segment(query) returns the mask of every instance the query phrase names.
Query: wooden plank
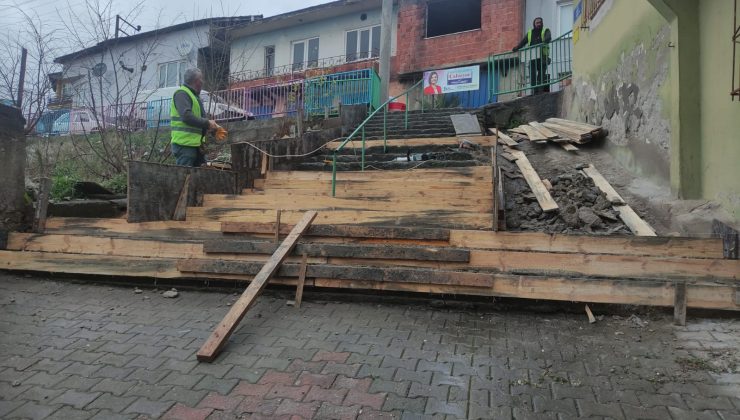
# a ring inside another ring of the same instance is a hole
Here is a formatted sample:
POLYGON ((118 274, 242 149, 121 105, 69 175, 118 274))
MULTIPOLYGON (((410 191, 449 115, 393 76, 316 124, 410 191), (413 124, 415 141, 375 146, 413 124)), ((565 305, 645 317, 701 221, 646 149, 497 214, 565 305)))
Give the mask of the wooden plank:
POLYGON ((404 198, 372 199, 359 199, 304 195, 299 196, 269 193, 264 195, 226 196, 204 196, 203 207, 246 209, 265 209, 300 210, 309 208, 367 210, 382 211, 390 209, 397 211, 441 210, 446 211, 454 208, 467 212, 490 212, 494 203, 491 195, 472 197, 468 200, 454 198, 447 201, 443 196, 425 200, 404 198))
MULTIPOLYGON (((420 278, 418 283, 338 280, 322 281, 318 278, 311 281, 313 285, 319 287, 341 287, 371 290, 399 290, 429 293, 440 293, 466 295, 501 296, 521 298, 673 307, 676 292, 673 283, 665 280, 587 279, 540 276, 492 274, 492 285, 483 287, 473 287, 444 284, 432 285, 420 278)), ((75 255, 32 252, 0 251, 0 267, 8 270, 84 274, 119 277, 123 275, 134 277, 195 279, 199 282, 206 278, 213 279, 250 280, 252 276, 182 273, 175 269, 175 260, 134 257, 113 257, 94 255, 75 255)), ((736 301, 738 286, 699 282, 687 285, 687 308, 718 309, 740 311, 740 301, 736 301)), ((273 278, 270 283, 296 285, 295 270, 293 278, 273 278)))
MULTIPOLYGON (((379 171, 341 171, 342 180, 348 181, 352 180, 359 181, 396 179, 401 180, 417 180, 422 177, 425 180, 445 181, 448 180, 461 181, 480 180, 486 178, 490 175, 485 166, 471 166, 467 167, 440 168, 426 169, 419 168, 411 170, 379 171)), ((319 180, 330 181, 332 177, 331 172, 315 171, 272 171, 267 174, 267 179, 272 180, 289 180, 293 181, 297 180, 310 181, 319 180)))
POLYGON ((303 253, 301 263, 299 271, 298 282, 296 289, 296 293, 294 303, 295 308, 300 308, 302 301, 303 292, 305 281, 306 274, 307 270, 307 254, 303 253))
POLYGON ((497 138, 497 142, 511 147, 516 147, 520 144, 504 133, 500 130, 493 128, 488 128, 488 132, 494 136, 498 136, 497 138))
POLYGON ((612 207, 619 215, 622 220, 635 235, 642 236, 658 236, 650 225, 636 214, 632 208, 626 204, 622 198, 611 186, 592 164, 582 171, 592 179, 597 187, 606 194, 609 201, 617 204, 612 207))
POLYGON ((535 121, 533 121, 528 124, 543 136, 547 138, 548 139, 555 139, 559 137, 559 135, 553 132, 546 127, 539 123, 535 121))
MULTIPOLYGON (((476 212, 455 212, 451 210, 444 212, 437 210, 403 211, 405 212, 387 211, 338 210, 314 208, 308 208, 307 210, 322 210, 314 222, 318 225, 349 224, 360 224, 378 226, 438 227, 468 229, 490 228, 490 215, 476 212)), ((274 222, 274 210, 217 208, 190 207, 187 216, 189 221, 254 222, 274 222)), ((302 211, 289 210, 282 212, 282 220, 290 224, 296 224, 302 211)))
POLYGON ((685 282, 675 282, 674 307, 674 325, 685 326, 686 322, 687 296, 687 286, 685 282))
POLYGON ((45 231, 47 222, 48 208, 52 183, 50 178, 42 177, 39 181, 39 189, 32 228, 33 232, 40 233, 45 231))
POLYGON ((497 250, 474 250, 470 251, 469 269, 491 269, 502 272, 542 275, 655 279, 670 279, 683 278, 735 282, 740 274, 740 260, 669 258, 627 255, 595 255, 576 253, 563 253, 497 250))
POLYGON ((543 184, 539 176, 532 166, 524 153, 520 151, 512 150, 510 153, 517 158, 516 163, 529 186, 535 195, 539 204, 544 212, 554 211, 558 210, 558 206, 549 193, 543 184))
POLYGON ((592 324, 596 322, 596 319, 593 314, 589 306, 586 303, 585 308, 585 309, 589 322, 590 323, 592 324))
POLYGON ((268 261, 262 268, 238 300, 232 306, 230 310, 195 356, 200 361, 212 362, 225 345, 227 340, 234 331, 239 323, 266 285, 268 281, 278 269, 280 265, 291 251, 300 237, 308 228, 316 216, 317 212, 307 212, 302 218, 268 261))
POLYGON ((593 180, 594 184, 605 194, 607 199, 613 204, 618 205, 624 205, 626 204, 622 197, 614 189, 611 185, 595 167, 590 163, 589 166, 583 169, 584 173, 593 180))
POLYGON ((547 141, 547 137, 542 134, 538 131, 532 127, 528 125, 522 125, 518 127, 525 133, 525 134, 531 142, 543 142, 547 141))
POLYGON ((657 234, 649 224, 644 220, 628 205, 622 206, 613 206, 613 208, 619 215, 622 220, 635 235, 640 236, 657 236, 657 234))
MULTIPOLYGON (((475 287, 490 287, 493 282, 493 274, 461 271, 454 271, 407 267, 351 266, 345 265, 308 264, 306 276, 311 277, 388 282, 424 283, 457 285, 475 287)), ((254 263, 234 260, 190 259, 188 260, 180 260, 177 265, 178 269, 183 272, 230 274, 249 274, 254 272, 258 265, 254 263)), ((295 277, 299 274, 300 264, 284 264, 277 270, 277 275, 281 277, 295 277)))
MULTIPOLYGON (((499 214, 498 191, 499 181, 497 177, 501 175, 498 170, 497 157, 498 159, 498 148, 496 143, 491 149, 492 161, 492 195, 493 199, 492 210, 492 227, 493 231, 498 231, 499 219, 499 214)), ((498 137, 498 130, 496 130, 497 135, 498 137)))
POLYGON ((198 205, 198 198, 204 194, 237 194, 237 173, 209 168, 196 168, 172 165, 165 165, 131 160, 128 164, 128 207, 127 220, 132 223, 150 221, 169 220, 173 217, 179 198, 177 192, 181 190, 187 175, 191 175, 187 205, 188 207, 198 205))
POLYGON ((579 149, 575 146, 572 144, 568 142, 557 142, 557 144, 567 151, 574 152, 579 151, 579 149))
POLYGON ((723 258, 722 239, 714 238, 652 237, 618 236, 600 236, 553 234, 534 232, 493 232, 466 230, 451 230, 449 238, 450 246, 463 248, 490 249, 589 254, 638 255, 660 257, 695 258, 706 258, 719 259, 723 258))
POLYGON ((281 215, 281 209, 277 209, 276 220, 274 233, 275 237, 275 243, 277 244, 279 243, 280 235, 281 215))
MULTIPOLYGON (((470 258, 470 250, 453 248, 389 245, 369 245, 322 243, 302 243, 297 244, 293 253, 299 255, 304 253, 313 257, 333 257, 371 259, 390 259, 459 262, 467 262, 470 258)), ((203 245, 203 249, 207 253, 272 254, 277 246, 272 242, 261 241, 221 240, 223 241, 206 241, 203 245)))
POLYGON ((555 123, 563 125, 568 125, 580 128, 585 131, 591 132, 598 131, 602 129, 602 127, 590 124, 575 121, 566 119, 556 118, 548 118, 546 121, 555 123))
MULTIPOLYGON (((449 229, 429 228, 397 227, 380 227, 336 224, 319 226, 313 224, 304 235, 310 236, 361 238, 401 239, 445 241, 449 240, 450 234, 449 229)), ((221 222, 221 231, 231 233, 269 233, 274 232, 274 224, 269 223, 239 222, 221 222)), ((281 233, 287 233, 293 229, 293 225, 281 225, 281 233)))
POLYGON ((178 198, 172 218, 172 220, 179 221, 185 220, 187 206, 190 189, 191 174, 187 174, 178 198))
POLYGON ((190 240, 212 239, 222 237, 220 222, 163 221, 135 223, 129 223, 124 219, 55 218, 48 219, 47 226, 47 233, 131 238, 154 239, 160 239, 167 240, 171 239, 190 240))
POLYGON ((592 140, 592 136, 589 134, 582 134, 582 132, 569 127, 547 122, 543 123, 543 125, 552 131, 558 134, 562 137, 567 138, 574 142, 579 144, 583 144, 587 143, 592 140))
POLYGON ((269 161, 269 157, 266 153, 262 152, 261 157, 261 168, 260 173, 263 177, 267 174, 268 170, 269 161))
POLYGON ((521 126, 517 127, 508 129, 508 131, 519 134, 523 135, 527 135, 527 132, 522 129, 521 126))

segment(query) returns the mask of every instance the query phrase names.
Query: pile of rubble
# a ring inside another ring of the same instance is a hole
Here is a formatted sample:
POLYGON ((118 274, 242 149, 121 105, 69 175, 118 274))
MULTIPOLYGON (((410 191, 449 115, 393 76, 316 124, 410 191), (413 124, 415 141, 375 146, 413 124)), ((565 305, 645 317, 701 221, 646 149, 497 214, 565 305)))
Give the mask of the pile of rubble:
POLYGON ((548 180, 550 193, 559 206, 559 212, 543 212, 534 195, 516 167, 508 162, 501 162, 503 174, 507 178, 504 184, 507 200, 505 209, 507 228, 513 230, 523 230, 542 231, 552 233, 583 233, 608 235, 613 234, 630 234, 630 230, 612 209, 612 204, 590 178, 575 170, 560 175, 548 180))

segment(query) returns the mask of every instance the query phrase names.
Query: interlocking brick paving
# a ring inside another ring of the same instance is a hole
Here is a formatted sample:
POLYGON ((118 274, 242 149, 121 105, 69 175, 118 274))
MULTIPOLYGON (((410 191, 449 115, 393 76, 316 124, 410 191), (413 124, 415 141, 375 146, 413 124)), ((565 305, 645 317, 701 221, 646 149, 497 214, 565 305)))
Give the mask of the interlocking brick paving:
POLYGON ((300 310, 286 305, 291 291, 268 291, 247 315, 215 363, 198 364, 194 354, 237 297, 233 292, 182 290, 178 299, 165 299, 151 285, 136 295, 132 288, 0 273, 0 408, 0 418, 171 418, 175 419, 300 418, 339 419, 495 418, 740 419, 740 319, 730 316, 690 317, 686 327, 673 326, 669 312, 639 308, 595 308, 600 320, 593 325, 571 305, 540 306, 510 303, 505 305, 384 296, 361 297, 307 292, 300 310))

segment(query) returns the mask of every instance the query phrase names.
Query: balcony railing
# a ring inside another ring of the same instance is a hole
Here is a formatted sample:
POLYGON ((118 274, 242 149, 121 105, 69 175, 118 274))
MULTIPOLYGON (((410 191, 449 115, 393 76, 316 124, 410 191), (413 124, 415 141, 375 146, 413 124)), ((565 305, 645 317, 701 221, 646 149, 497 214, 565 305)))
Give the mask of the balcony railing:
POLYGON ((377 57, 369 57, 369 52, 360 52, 349 56, 345 55, 324 58, 285 65, 268 69, 254 70, 250 70, 235 72, 230 75, 230 80, 231 84, 257 79, 275 77, 283 77, 288 76, 289 79, 293 79, 303 77, 309 78, 336 71, 331 69, 340 66, 344 66, 340 71, 358 70, 370 67, 380 59, 377 57), (358 58, 363 56, 367 58, 358 58))
POLYGON ((491 80, 489 84, 489 102, 497 102, 499 95, 518 93, 522 95, 535 94, 540 92, 549 91, 549 87, 572 77, 572 35, 570 31, 548 43, 531 46, 513 52, 491 55, 488 60, 488 73, 491 80))

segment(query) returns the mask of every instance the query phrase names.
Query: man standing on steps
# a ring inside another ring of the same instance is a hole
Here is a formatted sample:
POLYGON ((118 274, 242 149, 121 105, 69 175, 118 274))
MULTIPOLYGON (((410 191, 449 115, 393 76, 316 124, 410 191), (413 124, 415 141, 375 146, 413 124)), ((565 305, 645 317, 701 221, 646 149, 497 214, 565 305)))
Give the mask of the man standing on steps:
POLYGON ((205 154, 201 149, 204 143, 205 136, 208 131, 214 131, 220 127, 215 121, 204 118, 205 112, 202 101, 199 96, 203 85, 203 74, 198 68, 191 68, 184 73, 184 85, 175 91, 170 105, 171 129, 171 146, 173 154, 176 158, 176 165, 198 167, 206 163, 205 154))
MULTIPOLYGON (((539 52, 534 49, 525 54, 525 59, 532 58, 529 63, 530 73, 530 84, 533 89, 533 94, 545 92, 549 92, 549 86, 539 86, 549 81, 547 74, 547 67, 549 64, 549 47, 546 45, 539 48, 539 52)), ((543 20, 540 16, 533 20, 533 28, 529 30, 527 34, 512 51, 516 52, 524 47, 529 47, 541 44, 548 44, 551 42, 551 33, 549 29, 544 27, 543 20)))

